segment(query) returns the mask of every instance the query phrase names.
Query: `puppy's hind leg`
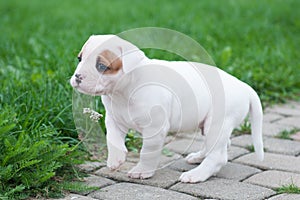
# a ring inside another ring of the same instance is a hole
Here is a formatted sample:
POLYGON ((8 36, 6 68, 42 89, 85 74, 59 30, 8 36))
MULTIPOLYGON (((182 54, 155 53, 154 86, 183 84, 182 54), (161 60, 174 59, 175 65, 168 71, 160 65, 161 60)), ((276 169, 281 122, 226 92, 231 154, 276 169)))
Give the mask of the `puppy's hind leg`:
POLYGON ((206 155, 207 151, 206 152, 208 143, 207 145, 208 140, 206 138, 207 138, 207 134, 210 126, 211 126, 212 118, 210 117, 208 117, 204 122, 201 128, 201 131, 204 136, 205 136, 205 140, 204 141, 203 146, 201 150, 197 152, 191 153, 185 158, 186 162, 190 164, 198 164, 202 162, 206 155))
POLYGON ((180 177, 180 181, 182 182, 186 182, 193 183, 207 180, 210 177, 218 172, 221 168, 223 166, 227 163, 227 148, 228 140, 232 131, 232 127, 227 125, 227 126, 223 124, 223 126, 219 134, 215 134, 207 135, 207 155, 200 165, 197 167, 187 172, 183 173, 180 177), (218 137, 217 138, 214 136, 218 135, 218 137))

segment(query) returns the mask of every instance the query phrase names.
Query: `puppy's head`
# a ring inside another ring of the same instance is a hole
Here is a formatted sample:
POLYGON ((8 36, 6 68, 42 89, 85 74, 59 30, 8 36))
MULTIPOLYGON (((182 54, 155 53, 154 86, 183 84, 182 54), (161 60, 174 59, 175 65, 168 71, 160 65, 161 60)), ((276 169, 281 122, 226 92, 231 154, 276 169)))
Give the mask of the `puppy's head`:
POLYGON ((97 95, 110 94, 117 82, 123 75, 128 73, 139 65, 138 64, 145 58, 144 53, 132 44, 114 35, 92 35, 83 46, 78 56, 79 63, 70 81, 71 85, 80 92, 91 95, 97 95))

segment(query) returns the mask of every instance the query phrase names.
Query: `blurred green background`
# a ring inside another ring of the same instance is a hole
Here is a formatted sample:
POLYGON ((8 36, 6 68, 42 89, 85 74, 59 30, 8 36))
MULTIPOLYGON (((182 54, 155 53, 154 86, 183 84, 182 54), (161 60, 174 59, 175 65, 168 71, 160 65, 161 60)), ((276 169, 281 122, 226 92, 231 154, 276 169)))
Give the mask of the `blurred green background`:
MULTIPOLYGON (((10 124, 4 119, 14 119, 12 127, 2 135, 0 129, 0 142, 8 135, 18 139, 20 132, 28 133, 33 143, 40 140, 38 136, 42 131, 47 132, 47 139, 67 143, 71 146, 77 143, 77 137, 72 116, 72 90, 68 81, 76 67, 77 61, 76 56, 82 45, 91 34, 116 34, 129 29, 143 27, 162 27, 171 29, 184 33, 199 42, 209 53, 219 67, 251 85, 259 93, 264 105, 281 102, 290 99, 299 98, 300 90, 300 64, 299 60, 300 32, 300 0, 230 0, 226 1, 194 0, 183 1, 175 0, 153 0, 149 1, 135 0, 63 0, 51 0, 47 1, 35 0, 0 0, 0 108, 2 113, 2 126, 6 127, 10 124)), ((153 51, 150 56, 161 59, 173 59, 160 51, 153 51)))

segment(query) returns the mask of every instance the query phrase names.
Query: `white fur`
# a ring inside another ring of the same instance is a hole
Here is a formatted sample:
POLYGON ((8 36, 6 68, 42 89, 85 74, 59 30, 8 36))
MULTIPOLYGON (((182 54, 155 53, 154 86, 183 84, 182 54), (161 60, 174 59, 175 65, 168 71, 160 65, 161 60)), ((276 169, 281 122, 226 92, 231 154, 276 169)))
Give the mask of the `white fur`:
POLYGON ((85 94, 94 95, 101 95, 106 111, 106 119, 108 155, 107 166, 112 169, 116 169, 125 162, 127 150, 125 146, 125 136, 130 127, 142 133, 143 137, 143 145, 140 156, 140 160, 136 166, 127 173, 131 178, 149 178, 153 175, 159 163, 159 158, 166 134, 171 131, 195 131, 201 127, 206 137, 205 148, 196 153, 189 154, 186 158, 188 163, 201 163, 198 167, 182 174, 179 179, 183 182, 196 182, 203 181, 219 171, 227 161, 227 146, 232 130, 241 123, 250 111, 252 128, 252 133, 255 150, 259 159, 263 160, 262 123, 262 110, 259 98, 254 90, 249 86, 223 71, 217 68, 199 63, 155 60, 148 59, 136 46, 116 36, 110 35, 106 36, 91 36, 82 49, 82 59, 70 81, 72 86, 85 94), (122 61, 122 68, 115 74, 100 74, 95 67, 96 56, 106 49, 112 50, 122 61), (75 74, 80 74, 83 78, 80 84, 76 83, 75 74), (222 90, 215 85, 222 85, 222 90), (222 118, 217 120, 219 113, 222 118))

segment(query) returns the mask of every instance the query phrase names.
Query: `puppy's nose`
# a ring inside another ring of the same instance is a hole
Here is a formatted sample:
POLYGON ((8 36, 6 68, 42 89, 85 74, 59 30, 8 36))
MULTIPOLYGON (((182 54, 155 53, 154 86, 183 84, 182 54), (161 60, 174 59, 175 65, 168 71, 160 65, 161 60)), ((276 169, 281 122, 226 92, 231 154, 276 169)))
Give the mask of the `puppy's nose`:
POLYGON ((75 80, 78 85, 81 83, 83 78, 82 78, 81 74, 75 74, 75 80))

